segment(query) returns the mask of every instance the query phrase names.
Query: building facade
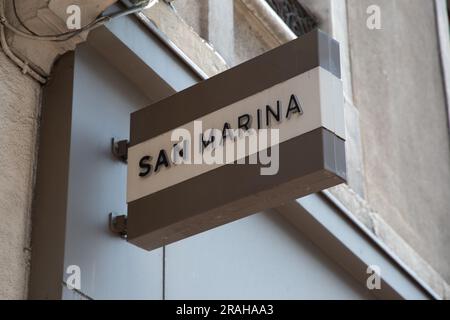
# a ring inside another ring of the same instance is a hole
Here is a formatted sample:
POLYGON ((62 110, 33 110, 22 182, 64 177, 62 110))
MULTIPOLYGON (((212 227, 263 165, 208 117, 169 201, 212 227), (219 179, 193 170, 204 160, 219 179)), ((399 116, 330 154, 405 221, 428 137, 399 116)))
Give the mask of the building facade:
POLYGON ((0 217, 0 299, 46 298, 61 299, 294 298, 357 299, 388 298, 450 298, 450 253, 447 244, 450 239, 450 145, 449 141, 450 53, 447 3, 443 0, 194 0, 158 1, 142 11, 128 9, 140 4, 110 0, 83 1, 40 0, 32 2, 3 0, 2 7, 0 66, 0 217), (347 170, 347 183, 285 204, 150 252, 135 247, 108 231, 108 213, 126 213, 126 166, 110 156, 110 138, 127 139, 129 132, 129 114, 306 34, 317 27, 340 42, 341 76, 344 94, 347 170), (115 16, 94 29, 67 34, 67 22, 78 12, 67 10, 72 4, 80 9, 81 26, 87 25, 101 14, 115 16), (374 266, 380 269, 383 289, 368 288, 367 281, 374 266), (81 269, 81 287, 72 291, 68 284, 72 265, 81 269))

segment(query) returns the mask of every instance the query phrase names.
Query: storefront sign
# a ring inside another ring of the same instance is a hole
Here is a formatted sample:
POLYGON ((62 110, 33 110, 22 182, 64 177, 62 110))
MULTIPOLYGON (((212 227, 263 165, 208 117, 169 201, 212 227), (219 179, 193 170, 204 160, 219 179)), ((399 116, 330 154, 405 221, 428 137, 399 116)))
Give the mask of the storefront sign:
POLYGON ((128 151, 128 241, 150 250, 305 195, 345 182, 345 161, 343 95, 339 64, 339 45, 321 31, 314 31, 298 39, 132 114, 130 147, 128 151))

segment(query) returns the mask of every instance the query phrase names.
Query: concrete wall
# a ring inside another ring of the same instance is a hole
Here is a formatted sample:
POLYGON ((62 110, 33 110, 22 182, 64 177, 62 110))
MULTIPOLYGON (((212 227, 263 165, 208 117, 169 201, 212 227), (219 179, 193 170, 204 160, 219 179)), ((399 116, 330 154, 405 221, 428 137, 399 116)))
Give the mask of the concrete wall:
POLYGON ((434 1, 410 0, 348 0, 349 32, 353 82, 354 100, 360 114, 363 145, 367 199, 371 207, 380 214, 393 229, 449 282, 450 278, 450 252, 448 245, 450 238, 450 196, 450 157, 446 105, 440 61, 434 1), (382 15, 382 29, 372 31, 365 27, 367 17, 366 10, 370 4, 380 5, 382 15))
POLYGON ((30 210, 32 195, 32 187, 34 179, 34 170, 39 111, 40 89, 39 85, 21 72, 3 53, 0 48, 0 222, 0 299, 21 299, 26 298, 29 261, 30 210))

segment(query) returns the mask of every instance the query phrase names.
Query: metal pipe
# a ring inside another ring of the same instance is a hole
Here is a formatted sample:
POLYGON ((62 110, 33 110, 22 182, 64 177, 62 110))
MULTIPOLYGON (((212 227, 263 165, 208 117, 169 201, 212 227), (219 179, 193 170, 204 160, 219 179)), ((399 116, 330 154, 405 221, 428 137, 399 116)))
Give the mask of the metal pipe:
POLYGON ((274 38, 279 40, 281 44, 288 42, 297 38, 297 37, 292 31, 276 13, 265 0, 240 0, 254 16, 256 16, 270 33, 272 34, 274 38))
POLYGON ((21 68, 23 73, 27 74, 37 81, 42 84, 45 84, 48 80, 43 76, 39 74, 30 67, 28 62, 24 61, 23 61, 14 54, 10 49, 8 45, 5 36, 5 32, 4 27, 1 23, 0 26, 0 41, 1 47, 7 57, 13 61, 17 66, 21 68))

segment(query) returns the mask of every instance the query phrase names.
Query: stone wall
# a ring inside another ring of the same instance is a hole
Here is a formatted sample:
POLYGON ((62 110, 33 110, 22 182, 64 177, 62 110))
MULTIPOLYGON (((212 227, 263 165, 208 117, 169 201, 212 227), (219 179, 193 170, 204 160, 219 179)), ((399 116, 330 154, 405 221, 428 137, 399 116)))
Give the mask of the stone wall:
POLYGON ((27 290, 29 259, 30 215, 31 211, 32 189, 34 179, 34 171, 36 156, 36 147, 38 127, 40 92, 40 85, 20 71, 4 54, 0 48, 0 222, 0 299, 22 299, 27 297, 27 290))
POLYGON ((440 58, 434 1, 410 0, 348 0, 350 50, 351 54, 354 101, 360 113, 364 158, 366 199, 372 208, 423 258, 444 277, 450 283, 450 252, 448 245, 450 238, 450 196, 450 155, 446 103, 440 58), (382 29, 372 31, 365 26, 367 17, 366 10, 370 4, 380 5, 382 15, 382 29))

